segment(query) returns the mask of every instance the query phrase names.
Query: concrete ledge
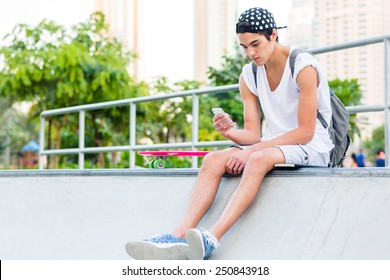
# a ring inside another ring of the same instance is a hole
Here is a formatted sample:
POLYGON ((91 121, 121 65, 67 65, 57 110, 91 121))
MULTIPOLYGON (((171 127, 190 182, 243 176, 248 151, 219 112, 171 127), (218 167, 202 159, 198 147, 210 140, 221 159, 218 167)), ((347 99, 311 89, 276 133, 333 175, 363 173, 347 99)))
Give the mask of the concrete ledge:
MULTIPOLYGON (((199 169, 185 168, 150 169, 144 168, 138 169, 90 169, 78 170, 74 169, 42 170, 0 170, 0 177, 41 177, 86 176, 118 176, 122 177, 135 176, 197 176, 199 169)), ((384 168, 369 167, 365 168, 304 168, 293 170, 286 169, 275 169, 267 175, 271 177, 276 176, 300 176, 319 176, 366 177, 390 177, 390 168, 384 168)), ((238 177, 236 176, 226 175, 225 177, 238 177)))
MULTIPOLYGON (((167 169, 163 170, 138 169, 134 170, 58 170, 0 171, 0 259, 130 259, 123 247, 130 240, 145 238, 155 234, 172 230, 181 218, 198 171, 193 169, 167 169)), ((221 242, 222 247, 213 254, 213 259, 390 259, 390 168, 339 169, 317 168, 305 168, 298 170, 274 170, 266 178, 255 201, 221 242)), ((221 187, 214 204, 199 226, 207 228, 216 221, 231 194, 239 182, 241 177, 227 176, 221 180, 221 187)))

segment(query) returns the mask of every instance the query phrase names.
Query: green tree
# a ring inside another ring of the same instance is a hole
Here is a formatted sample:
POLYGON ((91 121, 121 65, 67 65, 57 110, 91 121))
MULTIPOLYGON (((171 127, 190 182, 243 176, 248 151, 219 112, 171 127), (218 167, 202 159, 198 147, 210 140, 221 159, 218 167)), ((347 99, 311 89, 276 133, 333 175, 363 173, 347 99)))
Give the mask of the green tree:
MULTIPOLYGON (((329 81, 329 85, 334 91, 339 98, 345 106, 353 106, 361 104, 362 92, 359 84, 357 79, 352 79, 348 80, 348 79, 344 80, 337 79, 329 81)), ((361 133, 358 124, 358 120, 356 114, 350 114, 349 127, 349 134, 353 140, 355 135, 358 135, 360 137, 361 133)))
MULTIPOLYGON (((238 83, 241 72, 243 66, 249 62, 249 59, 245 56, 243 54, 242 50, 236 44, 232 55, 225 54, 222 56, 222 60, 221 65, 218 69, 213 67, 209 67, 208 74, 209 81, 211 86, 218 86, 236 84, 238 83)), ((231 92, 218 94, 213 97, 210 97, 211 100, 209 102, 213 104, 218 104, 218 107, 224 108, 235 122, 240 125, 244 124, 243 123, 243 106, 240 95, 238 91, 231 92)))
POLYGON ((384 149, 385 147, 385 130, 384 125, 381 125, 373 130, 370 139, 366 139, 363 143, 363 145, 365 149, 368 153, 367 154, 368 159, 373 162, 375 161, 375 156, 376 152, 380 149, 384 149))
MULTIPOLYGON (((137 123, 140 124, 137 131, 137 135, 139 135, 138 141, 141 141, 141 138, 148 138, 155 143, 164 143, 180 141, 187 141, 191 138, 192 108, 192 97, 177 97, 158 102, 143 103, 137 107, 137 123)), ((167 78, 163 76, 157 79, 151 86, 151 95, 159 95, 163 94, 168 96, 171 93, 197 89, 200 87, 200 83, 196 81, 190 80, 183 81, 170 84, 167 78)))
MULTIPOLYGON (((4 39, 5 45, 0 48, 0 59, 3 63, 0 69, 0 96, 6 96, 14 102, 23 101, 29 101, 33 103, 36 117, 44 110, 119 99, 133 97, 140 92, 147 90, 144 84, 138 84, 129 76, 127 68, 130 62, 135 56, 130 53, 124 52, 120 43, 115 39, 109 39, 106 22, 103 13, 94 13, 86 22, 75 25, 68 33, 62 26, 50 21, 43 20, 38 26, 32 28, 24 24, 18 24, 11 33, 4 39)), ((61 148, 61 129, 74 116, 67 116, 62 118, 48 118, 48 145, 52 148, 61 148), (55 129, 56 142, 52 142, 52 129, 53 125, 55 129)), ((103 119, 110 116, 115 123, 115 118, 122 119, 125 110, 117 109, 111 111, 109 116, 101 116, 102 112, 97 111, 92 113, 92 122, 95 126, 93 133, 94 142, 98 145, 103 143, 102 129, 96 129, 97 119, 103 119)))
MULTIPOLYGON (((191 140, 192 134, 192 96, 186 97, 176 97, 160 101, 147 102, 137 105, 137 144, 160 143, 165 143, 186 142, 191 140)), ((200 87, 200 82, 192 80, 185 80, 173 83, 170 82, 167 77, 161 76, 151 84, 150 95, 165 95, 168 97, 172 93, 190 90, 194 90, 200 87)), ((173 158, 168 161, 168 167, 191 167, 191 161, 187 159, 177 158, 173 158)), ((142 156, 137 156, 136 161, 136 165, 144 166, 148 164, 148 159, 142 156)))
POLYGON ((5 98, 0 98, 0 123, 3 123, 2 128, 0 131, 0 154, 4 152, 3 164, 6 168, 11 167, 10 164, 12 164, 12 157, 17 155, 18 152, 21 152, 21 148, 25 145, 31 140, 38 141, 38 128, 39 122, 32 121, 32 116, 28 113, 24 112, 19 109, 5 98))

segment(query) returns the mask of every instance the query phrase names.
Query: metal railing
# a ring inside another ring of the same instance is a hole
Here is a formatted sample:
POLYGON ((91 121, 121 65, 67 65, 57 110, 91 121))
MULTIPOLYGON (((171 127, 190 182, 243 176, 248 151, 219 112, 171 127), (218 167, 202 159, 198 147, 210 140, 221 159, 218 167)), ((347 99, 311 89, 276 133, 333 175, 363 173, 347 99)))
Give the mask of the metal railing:
MULTIPOLYGON (((126 151, 130 152, 129 164, 130 168, 135 168, 135 152, 147 149, 158 149, 189 148, 196 150, 201 147, 214 147, 227 146, 233 142, 227 141, 212 141, 202 142, 198 141, 199 109, 199 98, 203 95, 212 95, 232 91, 238 91, 238 84, 223 86, 152 96, 126 99, 114 101, 91 104, 43 111, 40 117, 40 138, 39 169, 44 169, 43 157, 53 155, 78 154, 78 165, 79 169, 84 169, 84 155, 87 153, 98 153, 103 152, 126 151), (192 95, 192 137, 191 142, 173 143, 142 145, 136 143, 136 108, 137 104, 154 101, 158 101, 180 97, 186 97, 192 95), (125 105, 130 107, 129 138, 129 145, 117 146, 93 147, 85 147, 85 112, 93 110, 117 107, 125 105), (65 115, 72 113, 79 113, 79 135, 78 148, 56 149, 45 149, 45 119, 52 116, 65 115)), ((390 34, 365 39, 332 45, 326 47, 311 49, 312 54, 319 54, 380 43, 384 44, 385 88, 384 92, 385 100, 385 104, 353 106, 347 107, 348 113, 353 113, 374 112, 383 111, 385 116, 384 122, 385 126, 385 142, 386 166, 389 166, 390 152, 390 49, 390 34)), ((197 160, 195 156, 192 159, 192 167, 197 167, 197 160)))

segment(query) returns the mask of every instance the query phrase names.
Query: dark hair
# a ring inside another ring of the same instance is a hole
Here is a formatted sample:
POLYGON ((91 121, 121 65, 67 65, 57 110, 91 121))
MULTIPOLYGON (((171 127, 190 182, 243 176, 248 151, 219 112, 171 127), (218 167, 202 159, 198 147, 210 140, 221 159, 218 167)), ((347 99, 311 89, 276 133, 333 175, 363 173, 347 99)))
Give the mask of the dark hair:
MULTIPOLYGON (((273 29, 267 29, 263 31, 258 31, 258 34, 264 35, 268 41, 271 41, 271 38, 270 37, 272 34, 273 29)), ((246 27, 251 26, 249 22, 247 21, 243 21, 238 23, 237 22, 237 27, 246 27)), ((276 39, 277 43, 278 41, 278 36, 276 39)))
POLYGON ((381 148, 377 150, 376 155, 378 155, 383 152, 384 152, 383 149, 382 150, 381 148))

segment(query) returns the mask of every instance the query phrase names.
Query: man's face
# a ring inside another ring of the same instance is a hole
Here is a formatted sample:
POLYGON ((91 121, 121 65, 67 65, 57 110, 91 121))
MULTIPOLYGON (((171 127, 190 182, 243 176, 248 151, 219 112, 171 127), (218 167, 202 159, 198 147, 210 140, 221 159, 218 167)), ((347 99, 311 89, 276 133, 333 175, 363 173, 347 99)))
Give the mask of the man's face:
POLYGON ((267 40, 265 35, 254 33, 239 33, 238 38, 240 45, 243 49, 246 54, 257 66, 261 66, 265 64, 273 53, 274 45, 274 35, 271 35, 271 41, 267 40))

